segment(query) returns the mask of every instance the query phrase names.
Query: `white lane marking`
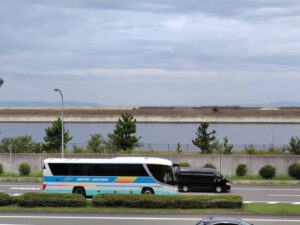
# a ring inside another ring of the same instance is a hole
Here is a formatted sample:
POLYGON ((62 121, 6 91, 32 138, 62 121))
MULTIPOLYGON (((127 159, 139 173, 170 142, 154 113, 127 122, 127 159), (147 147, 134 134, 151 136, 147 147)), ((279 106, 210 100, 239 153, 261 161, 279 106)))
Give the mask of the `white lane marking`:
POLYGON ((291 203, 294 205, 300 205, 300 202, 293 202, 295 203, 291 203))
POLYGON ((18 193, 14 193, 16 194, 13 194, 13 196, 20 196, 22 194, 18 193))
POLYGON ((23 187, 13 187, 9 189, 12 190, 39 190, 42 188, 37 188, 23 187))
POLYGON ((274 202, 266 202, 266 204, 271 204, 269 205, 274 204, 279 204, 279 202, 272 201, 274 202))
POLYGON ((278 203, 283 204, 292 204, 295 202, 289 201, 275 201, 277 202, 271 201, 243 201, 244 204, 256 203, 260 203, 275 204, 280 204, 278 203))
POLYGON ((240 190, 255 191, 300 191, 300 187, 299 189, 275 189, 259 188, 232 188, 232 190, 240 190))
MULTIPOLYGON (((93 220, 151 220, 149 221, 154 220, 175 221, 199 221, 204 218, 184 218, 176 217, 178 218, 156 217, 89 217, 69 216, 27 216, 7 215, 0 215, 0 218, 14 218, 35 219, 72 219, 93 220)), ((294 222, 299 223, 300 219, 285 219, 257 218, 256 219, 250 218, 242 218, 242 219, 247 221, 266 222, 294 222)))
POLYGON ((281 194, 268 194, 269 197, 300 197, 300 195, 295 195, 281 194))

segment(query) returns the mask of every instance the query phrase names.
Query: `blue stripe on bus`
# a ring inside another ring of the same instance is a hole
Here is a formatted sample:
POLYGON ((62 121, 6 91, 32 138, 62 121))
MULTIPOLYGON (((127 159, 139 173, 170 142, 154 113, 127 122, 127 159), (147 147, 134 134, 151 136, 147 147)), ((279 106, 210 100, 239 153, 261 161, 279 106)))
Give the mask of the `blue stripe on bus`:
MULTIPOLYGON (((110 177, 90 177, 84 176, 80 177, 68 176, 44 176, 43 181, 46 182, 57 182, 74 183, 78 182, 85 183, 112 183, 118 179, 116 178, 123 178, 121 177, 114 176, 110 177)), ((157 183, 150 177, 138 177, 132 182, 135 183, 157 183)))

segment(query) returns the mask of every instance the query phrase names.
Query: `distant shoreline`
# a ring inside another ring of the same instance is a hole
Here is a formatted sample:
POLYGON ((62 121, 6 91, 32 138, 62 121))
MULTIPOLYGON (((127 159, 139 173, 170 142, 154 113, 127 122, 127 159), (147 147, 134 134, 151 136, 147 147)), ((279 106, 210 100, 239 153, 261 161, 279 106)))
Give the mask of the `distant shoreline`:
MULTIPOLYGON (((110 107, 69 107, 64 109, 64 121, 70 123, 116 123, 122 113, 128 113, 132 114, 138 123, 201 123, 199 122, 238 124, 300 124, 300 108, 296 107, 285 107, 281 108, 275 107, 194 107, 139 107, 141 108, 123 107, 116 108, 110 107)), ((61 116, 61 110, 59 107, 35 108, 1 108, 0 109, 0 123, 47 123, 52 122, 61 116)))

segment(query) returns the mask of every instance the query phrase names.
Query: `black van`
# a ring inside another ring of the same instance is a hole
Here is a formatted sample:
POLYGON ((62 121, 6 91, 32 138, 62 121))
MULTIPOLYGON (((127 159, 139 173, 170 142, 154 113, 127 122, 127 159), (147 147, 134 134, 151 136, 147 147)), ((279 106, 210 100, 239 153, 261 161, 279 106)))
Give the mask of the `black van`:
POLYGON ((214 191, 219 193, 222 192, 228 191, 231 189, 231 185, 228 179, 227 179, 220 173, 213 169, 208 168, 186 167, 181 167, 177 173, 177 179, 179 191, 187 192, 192 191, 214 191))

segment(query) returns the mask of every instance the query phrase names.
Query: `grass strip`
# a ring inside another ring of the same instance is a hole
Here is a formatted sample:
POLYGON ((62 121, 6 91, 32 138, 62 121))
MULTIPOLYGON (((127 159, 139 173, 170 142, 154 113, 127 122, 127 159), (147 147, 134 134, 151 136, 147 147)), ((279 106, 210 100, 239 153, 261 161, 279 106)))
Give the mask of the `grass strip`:
POLYGON ((67 213, 96 213, 103 214, 116 213, 139 214, 137 213, 150 214, 158 213, 163 214, 205 214, 212 215, 217 214, 240 215, 238 214, 255 215, 290 216, 300 216, 300 205, 282 204, 277 204, 273 205, 253 203, 244 205, 241 209, 181 209, 147 209, 131 208, 117 207, 119 208, 111 207, 94 207, 89 200, 86 207, 78 207, 74 208, 68 207, 25 207, 21 207, 17 205, 3 206, 0 207, 0 212, 37 212, 60 213, 62 212, 67 213))

